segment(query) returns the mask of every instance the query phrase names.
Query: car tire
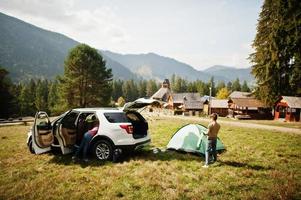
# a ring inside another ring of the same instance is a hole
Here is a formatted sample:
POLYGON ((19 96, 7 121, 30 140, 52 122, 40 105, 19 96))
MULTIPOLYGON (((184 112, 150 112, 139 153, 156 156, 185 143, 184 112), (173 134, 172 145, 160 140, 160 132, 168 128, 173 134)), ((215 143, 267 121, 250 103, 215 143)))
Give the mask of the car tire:
POLYGON ((32 138, 30 138, 28 144, 28 148, 30 152, 30 153, 35 154, 34 148, 33 147, 32 138))
POLYGON ((103 161, 112 160, 113 154, 113 146, 110 141, 104 140, 99 140, 94 144, 93 149, 94 156, 95 156, 97 160, 103 161))

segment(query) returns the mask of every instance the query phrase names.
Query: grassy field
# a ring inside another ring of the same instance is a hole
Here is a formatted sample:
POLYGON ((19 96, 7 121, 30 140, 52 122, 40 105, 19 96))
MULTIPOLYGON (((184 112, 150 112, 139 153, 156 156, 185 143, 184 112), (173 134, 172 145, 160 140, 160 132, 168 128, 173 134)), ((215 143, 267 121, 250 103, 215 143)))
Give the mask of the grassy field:
MULTIPOLYGON (((12 127, 0 127, 0 199, 301 199, 301 136, 288 133, 271 132, 271 131, 223 126, 220 132, 220 137, 228 150, 219 156, 219 161, 207 169, 201 167, 204 163, 204 158, 194 155, 172 152, 163 152, 155 154, 149 149, 141 150, 130 157, 126 157, 122 163, 115 164, 110 162, 101 163, 97 161, 92 161, 88 164, 71 162, 71 155, 63 155, 56 153, 49 153, 41 155, 33 155, 29 153, 25 144, 27 131, 30 126, 16 126, 12 127)), ((164 148, 175 130, 192 121, 180 120, 166 120, 158 118, 149 120, 150 128, 152 135, 152 147, 164 148)))

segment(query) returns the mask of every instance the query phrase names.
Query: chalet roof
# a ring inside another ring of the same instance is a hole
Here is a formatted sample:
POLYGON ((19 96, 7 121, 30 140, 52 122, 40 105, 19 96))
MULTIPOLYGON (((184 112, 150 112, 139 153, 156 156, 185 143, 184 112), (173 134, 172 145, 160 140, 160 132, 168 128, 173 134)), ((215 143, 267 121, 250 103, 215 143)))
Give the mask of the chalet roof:
POLYGON ((211 102, 211 108, 228 108, 228 99, 212 99, 211 102))
POLYGON ((281 102, 282 101, 283 103, 283 101, 287 103, 289 107, 294 108, 301 108, 301 97, 286 96, 282 96, 281 102))
POLYGON ((229 96, 229 98, 232 98, 230 99, 235 98, 250 98, 252 94, 253 93, 247 92, 233 91, 229 96))
POLYGON ((184 105, 185 109, 193 109, 195 110, 199 109, 203 109, 203 103, 200 101, 184 101, 184 105))
POLYGON ((153 94, 151 98, 154 99, 162 100, 163 101, 167 101, 169 96, 171 95, 171 92, 169 88, 162 88, 164 87, 160 88, 155 94, 153 94))
POLYGON ((231 98, 232 99, 228 101, 230 101, 232 100, 232 102, 236 105, 240 107, 258 107, 256 108, 261 107, 266 107, 262 102, 254 98, 231 98))
POLYGON ((199 93, 174 93, 172 94, 173 102, 176 103, 182 103, 184 102, 184 98, 187 102, 197 101, 200 101, 201 103, 201 97, 199 93))

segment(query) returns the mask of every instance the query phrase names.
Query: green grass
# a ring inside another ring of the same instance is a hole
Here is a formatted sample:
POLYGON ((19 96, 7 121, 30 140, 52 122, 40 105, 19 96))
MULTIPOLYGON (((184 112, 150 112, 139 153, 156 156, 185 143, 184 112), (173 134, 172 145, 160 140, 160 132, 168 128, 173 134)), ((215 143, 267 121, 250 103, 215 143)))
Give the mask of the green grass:
MULTIPOLYGON (((49 153, 41 155, 33 155, 29 153, 25 144, 27 131, 29 126, 16 126, 12 127, 0 127, 0 199, 301 199, 301 136, 287 133, 272 132, 267 130, 236 128, 223 125, 219 135, 228 150, 219 156, 219 161, 206 170, 201 167, 204 163, 204 158, 194 155, 172 152, 163 152, 155 154, 149 149, 142 150, 125 159, 122 163, 115 164, 110 162, 102 163, 94 160, 87 164, 79 163, 72 163, 70 155, 62 155, 58 153, 49 153)), ((164 148, 174 132, 184 124, 194 122, 185 120, 166 120, 157 118, 149 120, 152 137, 152 147, 164 148)))

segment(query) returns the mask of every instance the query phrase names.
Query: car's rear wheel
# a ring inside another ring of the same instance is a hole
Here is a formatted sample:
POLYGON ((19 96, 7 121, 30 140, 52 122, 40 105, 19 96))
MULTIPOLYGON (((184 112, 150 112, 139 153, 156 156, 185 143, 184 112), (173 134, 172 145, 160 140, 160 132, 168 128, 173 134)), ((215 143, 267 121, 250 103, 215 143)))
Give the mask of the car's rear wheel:
POLYGON ((104 161, 108 160, 112 160, 113 152, 113 146, 109 141, 105 140, 98 140, 94 145, 93 152, 95 156, 98 160, 104 161))
POLYGON ((32 138, 30 138, 28 143, 28 147, 29 151, 33 154, 35 154, 34 148, 33 147, 32 138))

